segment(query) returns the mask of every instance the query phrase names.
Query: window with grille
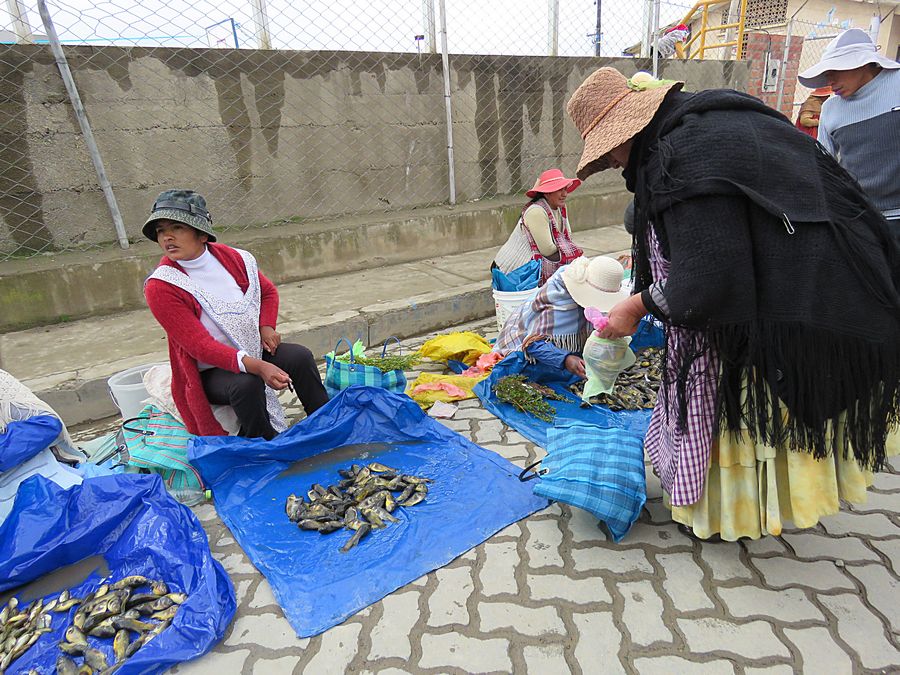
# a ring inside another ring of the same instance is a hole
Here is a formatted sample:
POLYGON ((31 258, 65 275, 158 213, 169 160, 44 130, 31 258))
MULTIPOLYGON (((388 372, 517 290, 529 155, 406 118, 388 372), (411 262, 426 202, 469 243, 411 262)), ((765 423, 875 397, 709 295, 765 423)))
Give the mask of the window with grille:
MULTIPOLYGON (((747 5, 747 11, 745 21, 745 27, 755 27, 767 25, 776 25, 785 23, 786 19, 788 0, 748 0, 747 5)), ((723 23, 728 23, 728 8, 723 14, 723 23)))

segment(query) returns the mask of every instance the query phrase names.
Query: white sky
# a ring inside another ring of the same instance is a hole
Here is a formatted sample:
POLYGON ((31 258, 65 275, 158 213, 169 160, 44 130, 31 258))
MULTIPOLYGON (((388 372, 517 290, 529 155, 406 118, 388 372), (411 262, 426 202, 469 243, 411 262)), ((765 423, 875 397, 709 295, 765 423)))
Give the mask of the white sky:
MULTIPOLYGON (((239 46, 253 49, 258 45, 251 0, 140 0, 47 0, 56 29, 64 44, 104 44, 149 46, 234 47, 230 18, 235 21, 239 46), (219 22, 226 22, 209 32, 207 28, 219 22)), ((265 0, 273 48, 304 50, 318 49, 415 52, 415 34, 426 34, 421 50, 428 50, 423 0, 265 0)), ((453 53, 539 55, 548 54, 549 0, 446 0, 449 50, 453 53)), ((602 55, 613 56, 640 40, 643 0, 602 0, 602 55)), ((559 0, 559 54, 564 55, 592 55, 595 49, 591 38, 596 26, 595 0, 559 0)), ((667 0, 661 4, 661 25, 682 17, 692 4, 689 0, 667 0)), ((20 0, 27 9, 33 31, 44 33, 34 0, 20 0)), ((4 10, 0 27, 11 29, 12 21, 4 10)))

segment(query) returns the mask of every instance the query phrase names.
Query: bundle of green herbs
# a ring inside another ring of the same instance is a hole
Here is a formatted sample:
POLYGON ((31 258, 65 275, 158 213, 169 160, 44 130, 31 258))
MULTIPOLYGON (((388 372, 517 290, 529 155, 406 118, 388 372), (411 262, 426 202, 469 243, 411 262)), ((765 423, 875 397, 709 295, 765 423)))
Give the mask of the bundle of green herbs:
POLYGON ((544 399, 548 398, 555 400, 568 400, 566 396, 561 395, 549 388, 527 380, 525 375, 509 375, 499 379, 493 388, 498 400, 508 403, 518 410, 551 424, 556 413, 555 409, 544 399))
MULTIPOLYGON (((389 372, 393 370, 407 371, 419 363, 423 357, 417 352, 404 355, 391 355, 372 357, 361 354, 354 354, 353 362, 363 365, 376 367, 383 372, 389 372)), ((349 354, 344 354, 337 357, 337 360, 348 364, 350 360, 349 354)))

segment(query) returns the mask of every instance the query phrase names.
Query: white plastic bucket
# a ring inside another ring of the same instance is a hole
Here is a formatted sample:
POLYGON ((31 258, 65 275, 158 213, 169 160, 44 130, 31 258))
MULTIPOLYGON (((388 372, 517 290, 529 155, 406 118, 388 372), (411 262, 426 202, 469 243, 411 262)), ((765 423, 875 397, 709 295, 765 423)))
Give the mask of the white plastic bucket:
POLYGON ((144 406, 149 395, 143 383, 143 375, 157 364, 147 364, 127 369, 116 374, 108 379, 108 388, 111 398, 118 408, 123 419, 128 419, 137 417, 144 406))
POLYGON ((528 289, 528 290, 509 292, 505 292, 492 289, 493 296, 495 304, 495 309, 498 331, 502 330, 504 324, 510 315, 514 313, 521 305, 532 300, 538 292, 539 288, 528 289))

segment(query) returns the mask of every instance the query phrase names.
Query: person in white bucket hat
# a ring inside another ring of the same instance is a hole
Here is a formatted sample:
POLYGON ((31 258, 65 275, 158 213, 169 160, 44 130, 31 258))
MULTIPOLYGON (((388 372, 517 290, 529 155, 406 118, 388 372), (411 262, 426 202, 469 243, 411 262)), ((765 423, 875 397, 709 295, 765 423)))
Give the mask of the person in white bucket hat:
POLYGON ((820 62, 798 75, 799 82, 808 88, 831 87, 836 95, 823 102, 817 139, 857 180, 879 209, 891 223, 894 236, 900 241, 900 150, 900 64, 879 54, 868 33, 854 27, 842 33, 828 44, 820 62))
POLYGON ((624 269, 617 260, 603 256, 593 258, 581 257, 558 269, 540 290, 534 300, 521 306, 506 320, 493 350, 502 354, 524 349, 527 360, 540 362, 585 377, 585 366, 581 354, 593 327, 584 316, 584 309, 591 306, 605 312, 629 297, 630 291, 623 283, 624 269))

